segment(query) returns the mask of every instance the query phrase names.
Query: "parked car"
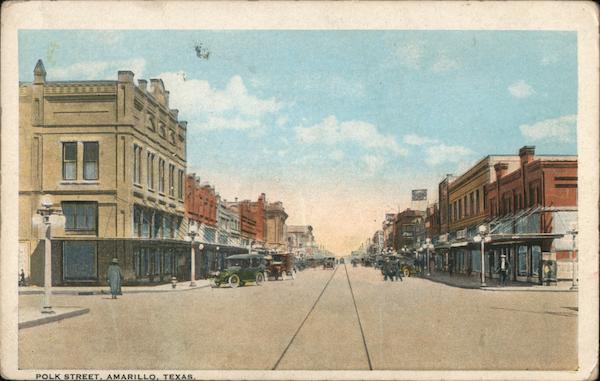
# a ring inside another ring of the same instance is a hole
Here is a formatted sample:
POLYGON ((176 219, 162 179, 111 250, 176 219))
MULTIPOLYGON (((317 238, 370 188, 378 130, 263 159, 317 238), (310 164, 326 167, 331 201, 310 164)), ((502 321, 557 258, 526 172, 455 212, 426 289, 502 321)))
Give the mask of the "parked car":
POLYGON ((335 264, 336 260, 335 257, 325 257, 323 261, 323 269, 331 269, 335 268, 335 264))
POLYGON ((275 280, 279 279, 284 280, 288 277, 295 278, 294 263, 294 255, 287 253, 274 253, 268 257, 266 265, 266 271, 268 276, 272 276, 275 280))
POLYGON ((224 284, 228 284, 232 288, 245 285, 247 283, 254 282, 258 285, 262 284, 265 280, 265 271, 264 256, 257 254, 239 254, 226 257, 225 270, 216 272, 213 277, 209 279, 211 287, 218 287, 224 284))

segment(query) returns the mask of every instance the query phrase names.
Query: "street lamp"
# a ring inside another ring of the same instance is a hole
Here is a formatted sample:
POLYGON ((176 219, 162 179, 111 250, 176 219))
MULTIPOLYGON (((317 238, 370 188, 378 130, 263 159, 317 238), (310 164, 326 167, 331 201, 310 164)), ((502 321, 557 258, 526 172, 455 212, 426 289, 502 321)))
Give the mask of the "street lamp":
MULTIPOLYGON (((191 241, 191 260, 190 262, 191 266, 190 273, 190 287, 196 286, 195 279, 195 251, 194 244, 195 238, 198 234, 198 228, 196 224, 191 221, 190 220, 188 235, 191 241)), ((198 249, 202 250, 203 246, 204 245, 200 244, 198 249)))
POLYGON ((432 243, 430 238, 426 238, 426 240, 425 244, 422 245, 423 249, 426 250, 426 260, 427 276, 430 276, 430 250, 434 249, 434 247, 432 243))
POLYGON ((577 273, 577 261, 575 259, 576 242, 576 238, 578 234, 577 226, 574 223, 566 233, 571 235, 572 239, 572 250, 570 254, 572 266, 572 283, 571 290, 578 290, 577 273))
POLYGON ((51 225, 54 224, 55 226, 63 224, 64 219, 61 213, 60 209, 52 209, 53 203, 50 198, 46 197, 41 202, 41 208, 37 210, 37 214, 41 217, 41 221, 45 227, 45 232, 44 237, 45 242, 44 261, 44 299, 41 312, 45 314, 51 314, 55 313, 51 306, 50 300, 52 285, 51 251, 51 225))
POLYGON ((481 282, 480 287, 486 287, 485 276, 485 242, 491 242, 491 237, 485 225, 479 225, 478 230, 479 234, 474 237, 474 242, 481 242, 481 282))

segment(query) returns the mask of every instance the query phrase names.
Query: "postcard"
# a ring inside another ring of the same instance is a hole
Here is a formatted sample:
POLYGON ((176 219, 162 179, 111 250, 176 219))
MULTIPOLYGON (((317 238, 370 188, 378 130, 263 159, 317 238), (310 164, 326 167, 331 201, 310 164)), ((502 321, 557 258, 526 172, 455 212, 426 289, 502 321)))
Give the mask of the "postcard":
POLYGON ((590 380, 598 377, 599 128, 598 6, 590 2, 96 2, 4 2, 2 16, 2 141, 1 369, 3 378, 39 380, 403 380, 590 380))

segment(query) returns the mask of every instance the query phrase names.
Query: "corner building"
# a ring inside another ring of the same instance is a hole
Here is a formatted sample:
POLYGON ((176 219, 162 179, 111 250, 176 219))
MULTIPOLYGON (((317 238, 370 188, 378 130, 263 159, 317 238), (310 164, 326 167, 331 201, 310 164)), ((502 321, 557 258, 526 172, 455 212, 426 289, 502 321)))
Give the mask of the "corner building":
POLYGON ((34 82, 20 84, 20 119, 19 123, 20 165, 19 229, 20 265, 32 284, 43 284, 44 257, 43 227, 33 223, 42 198, 50 198, 54 208, 61 209, 65 219, 64 226, 53 226, 52 231, 52 285, 105 285, 106 271, 112 258, 117 257, 123 271, 125 284, 164 282, 175 276, 182 280, 189 276, 189 245, 184 242, 187 227, 184 223, 184 184, 186 165, 186 122, 178 121, 178 111, 169 108, 169 95, 160 79, 140 80, 134 85, 134 73, 120 70, 116 81, 47 81, 43 63, 40 59, 34 69, 34 82))

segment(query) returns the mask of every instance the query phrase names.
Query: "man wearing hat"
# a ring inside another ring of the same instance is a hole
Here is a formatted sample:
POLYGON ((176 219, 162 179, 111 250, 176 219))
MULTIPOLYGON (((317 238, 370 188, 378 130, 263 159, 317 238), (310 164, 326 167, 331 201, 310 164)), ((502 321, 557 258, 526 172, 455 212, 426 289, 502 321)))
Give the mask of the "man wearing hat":
POLYGON ((507 259, 505 254, 501 254, 500 258, 500 262, 498 270, 500 277, 500 285, 505 286, 507 282, 508 274, 510 268, 510 264, 507 259))
POLYGON ((123 277, 121 270, 118 264, 118 258, 113 258, 110 265, 108 269, 107 280, 111 290, 112 299, 117 299, 117 295, 122 295, 121 286, 122 281, 123 277))

